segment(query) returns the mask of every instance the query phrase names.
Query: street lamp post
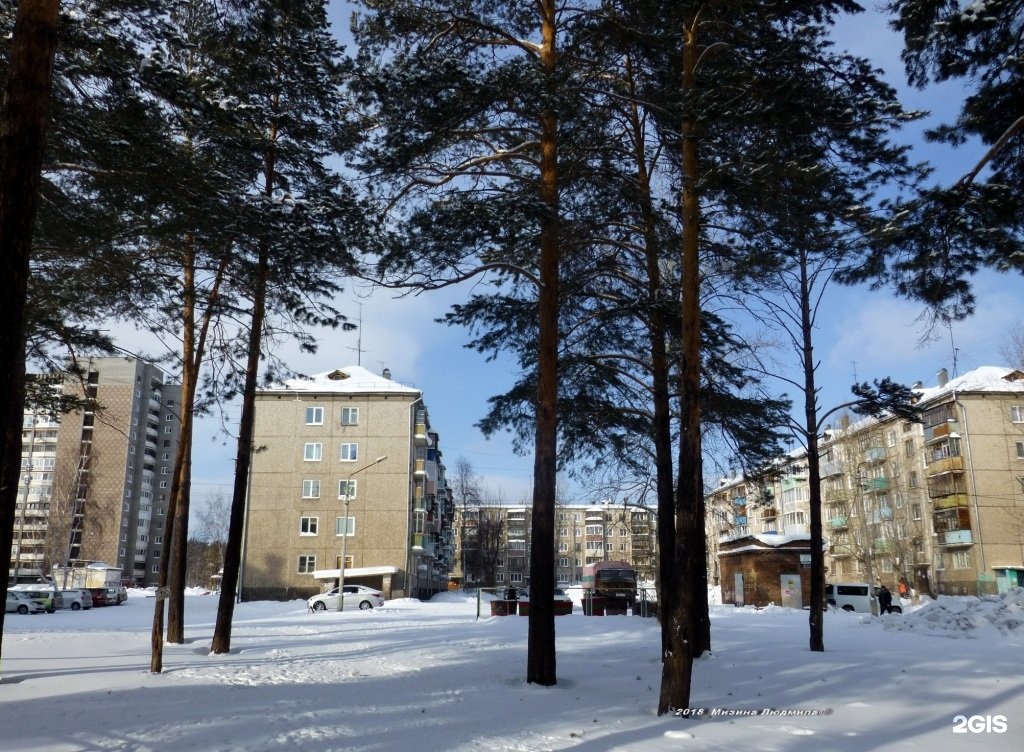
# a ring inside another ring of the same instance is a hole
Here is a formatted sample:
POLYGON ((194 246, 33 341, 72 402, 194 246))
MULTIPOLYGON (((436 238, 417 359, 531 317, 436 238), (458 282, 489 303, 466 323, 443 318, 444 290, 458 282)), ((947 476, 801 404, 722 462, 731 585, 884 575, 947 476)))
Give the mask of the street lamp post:
POLYGON ((341 558, 339 566, 338 598, 336 608, 337 612, 343 612, 344 594, 345 564, 348 532, 348 518, 350 499, 350 491, 352 479, 356 474, 376 465, 387 459, 387 454, 379 457, 372 462, 350 473, 346 481, 343 500, 344 504, 344 521, 341 532, 342 540, 341 558))

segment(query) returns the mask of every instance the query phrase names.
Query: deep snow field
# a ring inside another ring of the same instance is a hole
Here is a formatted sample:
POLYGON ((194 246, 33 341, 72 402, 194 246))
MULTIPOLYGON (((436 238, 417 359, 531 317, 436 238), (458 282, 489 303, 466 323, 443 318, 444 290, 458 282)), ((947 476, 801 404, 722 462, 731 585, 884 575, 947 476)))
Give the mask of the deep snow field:
POLYGON ((34 615, 7 614, 0 670, 0 752, 312 750, 323 751, 666 750, 821 752, 831 750, 1016 751, 1024 748, 1024 590, 993 598, 950 597, 883 618, 832 611, 825 616, 825 653, 808 652, 807 612, 773 607, 760 610, 712 605, 713 653, 695 663, 690 718, 656 716, 660 675, 658 623, 653 619, 630 616, 585 617, 580 610, 557 619, 558 686, 540 687, 525 683, 527 621, 523 616, 492 617, 485 601, 478 620, 476 596, 444 593, 428 604, 402 598, 370 612, 308 613, 304 601, 237 604, 230 656, 208 654, 218 598, 200 593, 186 599, 186 644, 165 646, 163 674, 149 673, 150 631, 155 600, 136 590, 122 606, 34 615))

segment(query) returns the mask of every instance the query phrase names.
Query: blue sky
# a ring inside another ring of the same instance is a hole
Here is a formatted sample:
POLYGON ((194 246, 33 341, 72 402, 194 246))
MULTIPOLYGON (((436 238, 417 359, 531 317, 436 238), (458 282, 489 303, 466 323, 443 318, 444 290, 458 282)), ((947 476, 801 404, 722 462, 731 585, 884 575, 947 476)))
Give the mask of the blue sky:
MULTIPOLYGON (((486 440, 473 425, 485 414, 487 398, 510 387, 517 370, 507 358, 490 362, 464 347, 466 332, 434 322, 453 303, 466 299, 473 282, 443 290, 400 298, 393 292, 352 288, 337 302, 341 310, 355 320, 362 316, 361 353, 356 352, 358 333, 324 332, 317 355, 295 355, 288 360, 295 370, 313 374, 358 362, 376 372, 389 367, 395 380, 422 389, 435 426, 439 429, 445 461, 451 473, 457 459, 464 456, 483 478, 490 497, 517 504, 530 498, 533 458, 515 456, 505 435, 486 440)), ((825 410, 848 399, 850 383, 889 376, 908 385, 918 380, 932 386, 941 367, 960 374, 982 365, 1002 365, 998 352, 1013 325, 1021 321, 1019 301, 1020 279, 990 272, 976 278, 979 305, 975 316, 925 338, 920 306, 881 292, 832 286, 815 335, 821 390, 820 406, 825 410)), ((925 125, 951 119, 961 95, 955 84, 919 91, 906 88, 899 56, 901 40, 886 28, 882 17, 870 12, 844 22, 838 32, 843 47, 873 60, 900 91, 906 107, 933 111, 935 115, 903 133, 920 158, 930 160, 937 169, 935 180, 947 184, 972 168, 982 151, 967 146, 955 151, 921 143, 920 134, 925 125)), ((234 451, 232 439, 216 435, 214 423, 206 420, 199 434, 194 459, 194 497, 198 503, 218 492, 229 498, 234 451)), ((347 32, 348 13, 338 2, 332 15, 338 28, 347 32)), ((573 484, 566 483, 576 501, 597 500, 573 484)), ((783 351, 778 358, 793 359, 783 351)), ((238 408, 230 409, 236 422, 238 408)))

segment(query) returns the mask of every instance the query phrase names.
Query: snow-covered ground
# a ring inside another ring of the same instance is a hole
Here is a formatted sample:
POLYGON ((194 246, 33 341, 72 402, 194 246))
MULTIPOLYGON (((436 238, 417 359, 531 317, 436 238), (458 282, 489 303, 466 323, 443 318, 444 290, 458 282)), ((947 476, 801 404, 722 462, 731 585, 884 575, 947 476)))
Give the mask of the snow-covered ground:
POLYGON ((712 606, 714 654, 697 662, 693 682, 693 718, 656 716, 660 675, 658 622, 634 616, 585 617, 579 611, 557 619, 558 686, 542 687, 525 684, 527 618, 490 616, 485 602, 479 621, 475 598, 447 593, 428 603, 400 599, 372 612, 308 613, 303 601, 246 603, 236 606, 231 655, 209 655, 217 597, 205 595, 186 598, 186 644, 165 646, 163 674, 148 673, 153 599, 136 590, 123 606, 42 615, 7 614, 0 678, 0 749, 5 752, 259 750, 375 751, 510 750, 785 750, 796 752, 883 750, 984 750, 988 752, 1020 750, 1024 733, 1024 590, 997 599, 945 598, 903 615, 869 616, 830 611, 825 620, 826 653, 809 653, 806 611, 712 606), (764 714, 764 708, 816 714, 764 714))

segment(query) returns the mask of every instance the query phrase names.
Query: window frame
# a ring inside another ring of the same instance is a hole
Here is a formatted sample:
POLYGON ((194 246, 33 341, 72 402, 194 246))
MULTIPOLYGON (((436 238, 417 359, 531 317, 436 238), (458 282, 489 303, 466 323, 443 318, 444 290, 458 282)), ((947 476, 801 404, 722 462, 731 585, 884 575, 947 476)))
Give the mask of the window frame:
POLYGON ((305 407, 305 425, 323 425, 325 411, 323 406, 315 405, 305 407), (317 419, 317 415, 319 415, 319 419, 317 419))
POLYGON ((358 479, 341 479, 338 483, 338 500, 344 500, 346 499, 351 500, 358 498, 358 479), (346 485, 346 491, 343 491, 343 485, 346 485))
POLYGON ((316 569, 316 555, 306 554, 301 554, 297 556, 297 574, 312 574, 316 569))
POLYGON ((323 455, 323 442, 304 442, 304 462, 321 462, 323 455), (312 447, 315 450, 311 453, 317 456, 313 457, 310 457, 312 447))
POLYGON ((347 406, 341 408, 339 419, 339 424, 343 426, 352 426, 359 425, 359 414, 360 408, 353 406, 347 406))
POLYGON ((356 462, 359 458, 359 446, 358 442, 345 442, 340 444, 338 456, 340 462, 356 462), (345 457, 346 449, 350 449, 349 454, 352 456, 345 457))
POLYGON ((356 520, 355 516, 346 516, 342 515, 335 518, 335 538, 346 537, 354 537, 356 533, 356 520), (346 532, 342 533, 342 520, 347 520, 346 525, 345 523, 346 532))
POLYGON ((320 499, 321 484, 319 479, 303 479, 302 482, 301 498, 306 499, 320 499))
POLYGON ((318 516, 310 515, 300 515, 300 524, 299 535, 303 537, 314 537, 318 536, 319 519, 318 516))

